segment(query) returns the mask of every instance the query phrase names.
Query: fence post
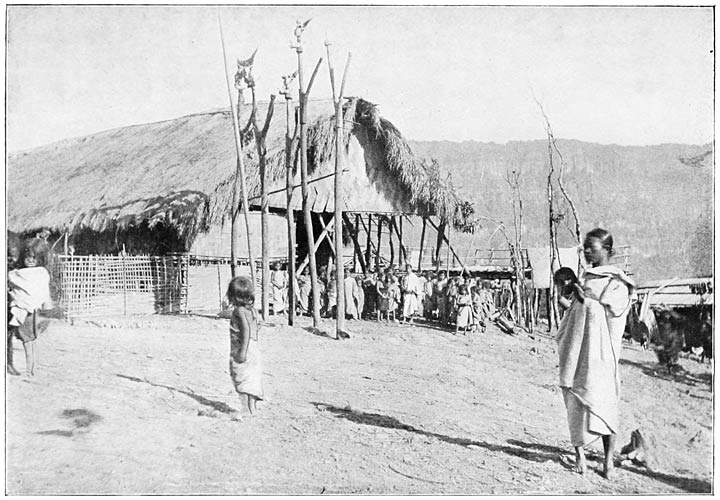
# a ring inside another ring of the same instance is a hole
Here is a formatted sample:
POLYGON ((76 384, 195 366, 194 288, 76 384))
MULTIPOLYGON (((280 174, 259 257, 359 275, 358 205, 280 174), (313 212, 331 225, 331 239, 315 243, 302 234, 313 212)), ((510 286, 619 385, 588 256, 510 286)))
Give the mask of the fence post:
POLYGON ((127 317, 127 279, 126 262, 125 253, 123 250, 122 261, 123 285, 123 315, 127 317))

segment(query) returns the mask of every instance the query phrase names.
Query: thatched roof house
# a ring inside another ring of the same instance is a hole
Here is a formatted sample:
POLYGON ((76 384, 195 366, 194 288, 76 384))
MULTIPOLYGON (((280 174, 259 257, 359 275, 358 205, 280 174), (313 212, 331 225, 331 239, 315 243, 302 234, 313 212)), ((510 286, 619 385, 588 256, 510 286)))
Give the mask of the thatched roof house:
MULTIPOLYGON (((9 155, 7 165, 7 229, 25 233, 47 228, 58 234, 77 235, 84 232, 115 234, 136 227, 172 229, 189 252, 197 235, 225 222, 231 204, 236 158, 231 112, 213 111, 160 122, 126 127, 59 142, 31 150, 9 155)), ((374 104, 354 97, 345 104, 346 146, 344 185, 345 209, 350 212, 403 212, 452 218, 457 213, 467 214, 468 205, 458 198, 448 177, 442 177, 436 163, 427 163, 416 158, 398 130, 387 120, 380 117, 374 104)), ((332 107, 329 102, 313 102, 309 110, 310 124, 308 136, 312 210, 317 213, 333 211, 334 145, 332 107)), ((285 211, 285 103, 276 103, 267 141, 270 206, 285 211)), ((250 205, 259 205, 259 177, 256 148, 251 140, 245 148, 250 205)), ((295 190, 294 209, 301 210, 300 187, 295 190)), ((264 119, 268 103, 260 106, 259 118, 264 119)), ((296 172, 296 186, 300 183, 296 172)))

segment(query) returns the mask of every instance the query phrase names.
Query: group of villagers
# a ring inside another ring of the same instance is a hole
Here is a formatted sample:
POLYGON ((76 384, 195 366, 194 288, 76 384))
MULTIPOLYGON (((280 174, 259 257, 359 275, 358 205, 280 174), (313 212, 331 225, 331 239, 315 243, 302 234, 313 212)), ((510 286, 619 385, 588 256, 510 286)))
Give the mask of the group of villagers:
MULTIPOLYGON (((465 276, 448 277, 446 271, 417 273, 409 263, 402 272, 391 266, 366 275, 356 273, 346 268, 343 288, 346 319, 371 319, 410 323, 418 318, 439 323, 447 327, 454 327, 456 332, 485 331, 487 322, 497 317, 503 309, 510 304, 513 296, 508 285, 501 286, 498 282, 465 276)), ((320 294, 320 313, 322 317, 332 318, 336 316, 337 290, 335 271, 324 266, 319 270, 318 283, 320 294)), ((281 270, 279 264, 275 264, 271 273, 271 300, 274 314, 285 313, 288 291, 288 280, 286 272, 281 270)), ((312 292, 309 274, 306 268, 299 278, 296 294, 297 314, 308 314, 312 313, 312 292)))
MULTIPOLYGON (((625 273, 609 263, 613 252, 613 237, 608 231, 598 228, 588 232, 583 243, 584 271, 578 278, 572 269, 562 267, 555 275, 555 284, 565 313, 558 329, 559 381, 565 403, 571 443, 575 449, 574 471, 583 475, 587 470, 586 447, 601 438, 604 451, 603 473, 608 479, 614 476, 614 453, 619 423, 619 401, 620 381, 618 367, 622 336, 628 312, 635 299, 635 284, 625 273)), ((366 277, 348 273, 344 285, 348 317, 392 317, 397 311, 407 323, 418 315, 446 324, 455 321, 456 329, 481 325, 496 312, 496 298, 487 282, 459 277, 449 279, 444 272, 416 275, 409 264, 403 277, 390 268, 366 277)), ((25 368, 27 377, 35 374, 35 341, 42 326, 38 318, 38 310, 51 307, 49 266, 50 253, 44 239, 36 238, 23 243, 17 238, 8 237, 8 315, 6 372, 12 375, 19 374, 13 363, 13 338, 22 341, 26 357, 25 368)), ((254 286, 249 277, 232 278, 226 295, 233 309, 230 321, 230 376, 237 392, 245 400, 250 414, 255 413, 257 401, 264 400, 261 357, 258 347, 258 321, 254 286)), ((275 265, 271 277, 276 313, 284 310, 287 280, 279 265, 275 265)), ((323 270, 323 313, 330 316, 334 315, 334 273, 323 270)), ((300 282, 299 300, 301 312, 309 311, 309 280, 303 278, 300 282)))

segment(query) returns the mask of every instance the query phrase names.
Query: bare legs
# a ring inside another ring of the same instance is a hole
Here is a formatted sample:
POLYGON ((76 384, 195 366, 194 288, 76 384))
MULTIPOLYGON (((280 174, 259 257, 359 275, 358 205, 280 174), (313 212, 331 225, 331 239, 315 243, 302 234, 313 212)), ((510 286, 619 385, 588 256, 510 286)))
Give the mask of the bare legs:
POLYGON ((13 346, 14 328, 8 326, 8 332, 6 338, 6 373, 12 375, 21 375, 15 368, 13 362, 13 346))
POLYGON ((251 415, 255 413, 257 411, 256 404, 258 398, 255 397, 249 394, 248 394, 247 398, 247 402, 248 410, 251 415))
POLYGON ((31 341, 23 342, 24 352, 25 350, 26 366, 26 372, 28 376, 34 376, 35 362, 35 340, 31 341))
POLYGON ((579 446, 575 447, 576 459, 576 463, 575 467, 573 471, 579 474, 586 474, 587 470, 587 466, 585 454, 583 446, 579 446))
MULTIPOLYGON (((602 438, 604 453, 603 476, 610 481, 616 478, 616 473, 614 465, 614 451, 616 439, 616 434, 611 434, 609 435, 603 435, 602 438)), ((576 446, 575 451, 576 459, 573 471, 579 474, 587 474, 587 463, 584 448, 581 446, 576 446)))
POLYGON ((604 475, 606 479, 614 479, 616 476, 616 472, 614 466, 614 462, 613 458, 616 439, 616 434, 611 434, 602 436, 603 445, 604 451, 604 475))
POLYGON ((246 403, 248 412, 251 416, 257 412, 257 408, 256 404, 258 400, 258 398, 250 394, 246 393, 240 393, 241 399, 246 397, 246 403))

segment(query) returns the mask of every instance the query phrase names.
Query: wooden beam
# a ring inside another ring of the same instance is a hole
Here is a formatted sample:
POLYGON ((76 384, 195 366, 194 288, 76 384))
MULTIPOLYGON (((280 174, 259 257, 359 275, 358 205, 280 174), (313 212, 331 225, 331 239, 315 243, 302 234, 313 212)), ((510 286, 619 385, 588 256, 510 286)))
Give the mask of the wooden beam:
MULTIPOLYGON (((448 246, 454 257, 458 262, 462 262, 462 261, 450 244, 448 236, 444 234, 444 230, 442 236, 442 241, 445 241, 448 246)), ((431 226, 438 231, 438 237, 440 240, 440 230, 430 218, 428 218, 428 222, 430 222, 431 226)), ((439 255, 439 251, 440 245, 438 245, 438 257, 439 255)))
MULTIPOLYGON (((336 220, 333 216, 326 225, 321 213, 319 219, 323 229, 323 233, 326 234, 326 238, 328 241, 331 250, 333 254, 337 260, 338 253, 332 239, 330 238, 329 233, 333 228, 337 229, 336 220)), ((321 237, 318 241, 316 248, 316 252, 319 247, 321 237)))
MULTIPOLYGON (((323 224, 324 228, 320 235, 318 237, 313 246, 313 253, 316 252, 322 242, 325 238, 329 239, 328 235, 330 230, 334 227, 334 218, 325 226, 324 222, 320 216, 321 223, 323 224)), ((297 275, 300 275, 309 262, 309 257, 310 253, 308 253, 303 261, 299 267, 298 266, 297 275)), ((332 242, 331 247, 332 249, 332 242)))

